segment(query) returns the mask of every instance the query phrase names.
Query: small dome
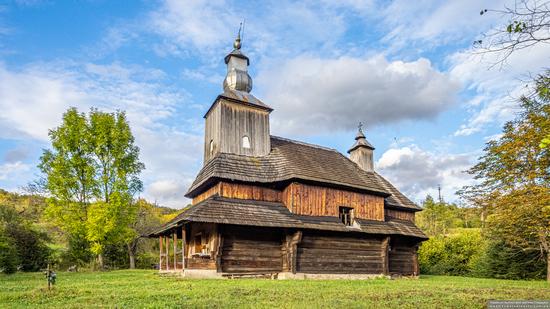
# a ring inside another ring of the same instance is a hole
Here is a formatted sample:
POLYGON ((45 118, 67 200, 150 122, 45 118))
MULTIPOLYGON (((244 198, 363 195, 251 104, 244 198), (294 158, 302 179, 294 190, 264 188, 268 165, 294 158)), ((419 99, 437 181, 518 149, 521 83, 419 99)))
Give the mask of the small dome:
POLYGON ((223 85, 224 90, 235 90, 247 92, 249 93, 252 89, 253 85, 252 79, 249 74, 245 71, 240 70, 236 69, 231 69, 227 74, 224 80, 223 85))

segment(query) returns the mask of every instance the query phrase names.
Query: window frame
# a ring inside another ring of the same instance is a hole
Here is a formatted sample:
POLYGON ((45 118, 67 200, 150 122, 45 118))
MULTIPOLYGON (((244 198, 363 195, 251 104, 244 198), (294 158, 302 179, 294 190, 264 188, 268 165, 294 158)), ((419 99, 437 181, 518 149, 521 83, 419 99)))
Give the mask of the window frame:
POLYGON ((350 226, 353 224, 354 216, 354 209, 353 207, 343 206, 339 206, 338 212, 340 221, 346 226, 350 226))

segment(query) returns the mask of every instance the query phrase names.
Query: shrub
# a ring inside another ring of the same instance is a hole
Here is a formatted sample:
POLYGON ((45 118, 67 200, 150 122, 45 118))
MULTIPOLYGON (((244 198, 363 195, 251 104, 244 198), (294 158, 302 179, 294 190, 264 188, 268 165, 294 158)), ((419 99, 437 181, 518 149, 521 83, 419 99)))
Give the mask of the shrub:
POLYGON ((17 267, 19 263, 19 259, 12 239, 5 234, 4 230, 0 226, 0 272, 4 273, 9 274, 13 273, 17 271, 17 267))
POLYGON ((485 251, 480 257, 479 261, 473 271, 475 276, 506 279, 544 279, 546 276, 546 264, 544 258, 540 250, 525 250, 521 248, 511 246, 502 241, 490 241, 485 251))
POLYGON ((478 229, 469 229, 449 236, 436 236, 423 243, 419 251, 419 262, 422 273, 430 274, 451 275, 471 275, 484 250, 485 245, 478 229))

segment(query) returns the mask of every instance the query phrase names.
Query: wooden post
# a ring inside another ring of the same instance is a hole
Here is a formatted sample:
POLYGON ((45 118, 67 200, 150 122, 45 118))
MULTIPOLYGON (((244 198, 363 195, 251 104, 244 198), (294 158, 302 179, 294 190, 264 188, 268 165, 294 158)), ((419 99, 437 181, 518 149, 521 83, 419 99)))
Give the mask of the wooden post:
POLYGON ((290 244, 290 268, 292 273, 295 274, 297 271, 297 247, 300 242, 301 242, 302 238, 302 231, 296 231, 293 235, 290 244))
POLYGON ((159 236, 159 271, 163 269, 162 265, 163 259, 162 261, 163 253, 163 236, 159 236))
POLYGON ((223 245, 224 240, 222 232, 220 228, 218 228, 217 231, 217 245, 215 258, 216 262, 216 268, 217 272, 221 273, 223 271, 222 267, 222 263, 223 245))
POLYGON ((418 253, 418 245, 416 245, 414 249, 413 264, 413 274, 414 276, 418 276, 419 274, 419 270, 418 253))
POLYGON ((382 249, 383 270, 383 274, 388 276, 389 272, 389 250, 390 238, 388 235, 382 242, 382 246, 381 251, 382 249))
POLYGON ((169 237, 167 236, 163 237, 165 238, 165 256, 166 270, 168 270, 170 269, 169 262, 169 250, 170 252, 169 245, 169 237))
POLYGON ((182 268, 185 269, 186 267, 185 263, 186 251, 186 231, 185 226, 182 226, 182 268))
POLYGON ((177 230, 174 230, 173 237, 173 250, 174 266, 174 270, 177 270, 177 230))

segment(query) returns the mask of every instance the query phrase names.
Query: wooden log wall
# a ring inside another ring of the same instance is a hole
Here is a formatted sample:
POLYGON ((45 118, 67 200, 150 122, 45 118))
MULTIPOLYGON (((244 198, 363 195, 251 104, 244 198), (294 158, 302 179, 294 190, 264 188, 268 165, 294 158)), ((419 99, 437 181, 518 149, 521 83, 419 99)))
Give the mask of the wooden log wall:
POLYGON ((193 199, 193 204, 198 203, 213 195, 217 194, 224 197, 242 199, 262 200, 263 201, 280 202, 282 199, 282 192, 277 190, 258 186, 224 182, 219 182, 193 199))
POLYGON ((389 253, 389 269, 390 273, 394 273, 404 275, 418 275, 417 248, 417 244, 401 242, 392 241, 391 245, 391 249, 389 253))
POLYGON ((283 259, 281 247, 282 245, 283 235, 281 230, 256 228, 252 227, 225 226, 223 230, 223 244, 221 262, 221 268, 223 272, 232 273, 274 273, 283 271, 283 259))
POLYGON ((385 251, 383 247, 383 239, 375 237, 354 236, 335 235, 335 234, 304 232, 301 242, 298 247, 297 262, 297 271, 304 273, 358 274, 380 274, 384 273, 384 259, 385 251))
POLYGON ((415 222, 415 212, 405 211, 390 209, 385 209, 385 216, 388 218, 393 218, 415 222))
POLYGON ((283 193, 282 198, 285 205, 291 212, 302 215, 319 216, 338 216, 339 206, 353 207, 356 218, 384 221, 384 198, 377 196, 335 189, 297 183, 293 183, 286 187, 283 193))

